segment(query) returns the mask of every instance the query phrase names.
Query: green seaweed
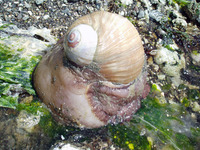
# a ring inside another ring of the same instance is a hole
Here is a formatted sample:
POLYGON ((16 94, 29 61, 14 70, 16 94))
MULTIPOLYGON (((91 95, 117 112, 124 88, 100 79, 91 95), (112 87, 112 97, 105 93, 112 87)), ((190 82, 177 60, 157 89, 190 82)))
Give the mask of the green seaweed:
POLYGON ((114 0, 114 2, 119 8, 123 7, 126 8, 128 7, 119 0, 114 0))
POLYGON ((200 91, 196 89, 188 89, 187 93, 188 97, 188 99, 193 100, 191 101, 196 101, 200 99, 200 91))
POLYGON ((198 102, 200 98, 200 93, 199 89, 189 89, 189 87, 185 86, 187 85, 182 84, 177 87, 181 90, 186 90, 186 96, 179 101, 186 107, 191 107, 191 105, 192 107, 191 102, 195 102, 194 101, 198 102))
POLYGON ((189 67, 190 69, 196 71, 196 72, 200 72, 200 67, 197 65, 190 64, 189 67))
POLYGON ((165 91, 169 91, 171 89, 172 85, 170 84, 164 84, 162 87, 163 90, 165 91))
POLYGON ((39 125, 43 130, 44 133, 50 137, 54 139, 60 135, 61 135, 67 132, 66 131, 66 130, 64 126, 60 125, 59 126, 57 122, 55 122, 55 121, 50 114, 48 115, 42 116, 40 120, 39 125))
POLYGON ((2 44, 0 44, 0 95, 0 107, 4 107, 15 108, 17 104, 17 99, 20 92, 24 90, 28 93, 32 95, 36 94, 31 84, 31 74, 35 66, 39 60, 41 56, 35 57, 37 56, 31 56, 30 58, 20 57, 20 49, 16 51, 13 50, 6 46, 2 44), (5 103, 5 100, 7 100, 7 103, 5 103))
POLYGON ((0 100, 0 107, 4 107, 9 108, 16 109, 16 107, 18 103, 17 98, 18 100, 18 97, 14 97, 10 96, 1 95, 0 100))
POLYGON ((43 132, 51 138, 54 139, 60 135, 65 133, 66 132, 66 128, 62 125, 59 125, 53 118, 49 110, 40 102, 36 99, 35 98, 32 102, 28 103, 20 103, 16 105, 16 109, 19 111, 25 110, 26 112, 34 115, 38 115, 40 116, 40 120, 39 125, 43 132))
POLYGON ((146 136, 140 136, 140 130, 133 125, 134 126, 126 126, 122 124, 117 124, 119 125, 109 125, 108 128, 111 135, 112 139, 115 144, 121 148, 129 149, 131 150, 135 149, 140 150, 149 150, 151 149, 151 145, 146 136))
POLYGON ((11 25, 14 25, 11 23, 7 24, 2 24, 4 25, 0 26, 0 30, 4 29, 11 25))
POLYGON ((49 115, 49 111, 45 108, 42 106, 42 103, 36 100, 31 101, 33 102, 27 103, 19 103, 16 107, 17 110, 19 111, 23 110, 27 111, 27 112, 32 114, 34 115, 38 115, 38 113, 42 115, 42 116, 45 115, 49 115))
POLYGON ((174 2, 178 4, 182 7, 187 5, 190 4, 190 1, 186 0, 173 0, 174 2))
MULTIPOLYGON (((124 149, 136 149, 141 150, 155 149, 155 145, 159 149, 163 148, 174 149, 191 149, 189 150, 197 149, 200 139, 200 129, 196 126, 194 121, 191 119, 190 114, 185 110, 188 105, 188 99, 195 101, 200 98, 200 94, 198 90, 188 90, 187 96, 182 103, 182 105, 174 104, 161 104, 158 98, 154 98, 154 95, 162 90, 154 83, 151 88, 151 92, 149 96, 142 101, 141 109, 134 115, 132 120, 128 123, 113 125, 108 125, 108 131, 114 143, 118 146, 124 149)), ((41 103, 34 99, 31 103, 18 103, 18 95, 12 93, 18 93, 17 88, 26 90, 29 94, 34 95, 35 93, 31 84, 31 74, 35 65, 36 65, 40 58, 34 56, 29 59, 20 57, 20 53, 12 50, 4 45, 0 44, 0 65, 1 63, 0 72, 0 107, 14 108, 20 111, 25 110, 30 113, 40 115, 41 117, 39 124, 47 135, 53 138, 59 137, 61 135, 70 133, 72 131, 78 131, 81 129, 59 125, 52 117, 49 111, 41 103)), ((166 90, 170 88, 170 84, 162 87, 162 89, 166 90)), ((180 85, 178 89, 183 89, 188 88, 184 85, 180 85)))
POLYGON ((7 46, 0 44, 0 107, 3 107, 15 109, 19 111, 25 110, 26 112, 31 114, 38 115, 41 117, 39 124, 39 125, 43 130, 45 134, 52 138, 55 138, 60 135, 66 133, 66 128, 69 132, 78 128, 67 127, 60 125, 52 118, 51 114, 47 108, 40 102, 36 99, 34 97, 32 101, 27 103, 23 103, 23 101, 19 103, 18 101, 19 97, 19 94, 23 93, 27 93, 30 95, 35 95, 35 92, 32 86, 31 81, 31 75, 34 69, 34 68, 39 61, 41 57, 42 56, 31 56, 27 58, 20 55, 23 51, 22 49, 18 49, 17 51, 11 49, 7 46))
POLYGON ((189 107, 190 106, 190 102, 187 97, 184 97, 181 101, 181 102, 185 107, 189 107))
POLYGON ((164 47, 171 51, 176 51, 169 45, 165 45, 164 47))
POLYGON ((155 149, 153 148, 160 149, 164 148, 171 149, 175 149, 179 150, 182 149, 186 149, 195 150, 200 143, 200 132, 199 127, 195 125, 196 123, 191 117, 189 113, 186 111, 186 107, 184 105, 176 104, 167 104, 169 103, 163 104, 159 103, 159 100, 151 96, 156 92, 154 85, 152 88, 152 93, 147 98, 142 101, 142 106, 140 110, 136 113, 130 123, 122 124, 110 127, 109 130, 111 132, 112 138, 116 145, 122 148, 127 149, 155 149))

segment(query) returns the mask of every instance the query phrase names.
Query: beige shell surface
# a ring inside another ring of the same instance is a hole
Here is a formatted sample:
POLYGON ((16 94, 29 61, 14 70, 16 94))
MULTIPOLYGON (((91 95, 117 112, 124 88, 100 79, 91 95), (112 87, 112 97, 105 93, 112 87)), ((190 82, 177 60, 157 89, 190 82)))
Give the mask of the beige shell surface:
POLYGON ((92 26, 97 33, 98 37, 98 43, 93 62, 100 68, 99 72, 109 81, 119 83, 126 84, 134 80, 141 73, 144 63, 144 51, 141 39, 136 29, 129 20, 119 15, 103 11, 98 11, 100 12, 95 12, 82 17, 77 20, 69 27, 68 32, 77 25, 82 24, 86 24, 92 26))

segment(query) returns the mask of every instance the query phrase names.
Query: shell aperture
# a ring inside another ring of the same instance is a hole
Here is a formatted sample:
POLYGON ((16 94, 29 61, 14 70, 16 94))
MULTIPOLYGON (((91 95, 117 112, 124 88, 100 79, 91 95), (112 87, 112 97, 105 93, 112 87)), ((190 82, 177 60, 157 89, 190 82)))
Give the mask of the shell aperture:
POLYGON ((84 24, 80 24, 72 29, 65 37, 64 42, 64 49, 67 56, 71 61, 81 66, 88 65, 93 61, 94 55, 95 54, 98 41, 97 33, 96 32, 91 26, 84 24))

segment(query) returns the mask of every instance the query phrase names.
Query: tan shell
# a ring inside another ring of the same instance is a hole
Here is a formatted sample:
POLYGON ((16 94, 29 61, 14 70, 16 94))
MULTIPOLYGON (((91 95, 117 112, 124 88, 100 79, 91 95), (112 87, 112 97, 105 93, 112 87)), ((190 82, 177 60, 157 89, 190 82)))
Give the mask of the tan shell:
POLYGON ((124 84, 126 84, 134 80, 141 73, 144 63, 144 51, 141 39, 136 29, 129 20, 119 15, 103 11, 98 11, 100 12, 95 12, 82 17, 75 21, 69 28, 67 35, 71 29, 80 24, 86 24, 92 26, 97 33, 98 37, 98 43, 93 62, 99 67, 99 72, 109 81, 124 84))

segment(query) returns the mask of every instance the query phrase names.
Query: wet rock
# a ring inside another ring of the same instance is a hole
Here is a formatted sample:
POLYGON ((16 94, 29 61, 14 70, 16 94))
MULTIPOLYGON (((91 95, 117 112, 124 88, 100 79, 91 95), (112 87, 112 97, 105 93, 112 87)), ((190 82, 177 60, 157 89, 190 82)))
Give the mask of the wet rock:
POLYGON ((146 13, 142 10, 140 10, 138 15, 138 19, 144 18, 145 14, 146 13))
POLYGON ((163 37, 167 35, 167 34, 163 29, 159 28, 156 30, 156 32, 159 37, 163 37))
POLYGON ((173 77, 172 79, 173 83, 177 86, 181 83, 180 74, 181 69, 185 67, 185 59, 183 55, 179 55, 175 50, 174 52, 167 49, 163 47, 159 48, 161 49, 158 49, 157 53, 154 57, 155 62, 159 65, 164 73, 165 73, 169 76, 173 77))
MULTIPOLYGON (((50 138, 41 133, 41 132, 40 128, 36 127, 32 130, 25 130, 26 127, 24 123, 22 126, 17 126, 18 122, 17 120, 19 119, 18 114, 18 112, 14 110, 3 108, 1 108, 0 111, 0 127, 1 125, 0 132, 0 149, 4 150, 17 149, 33 149, 37 150, 42 149, 49 149, 50 145, 50 138)), ((27 121, 30 119, 26 120, 27 121)), ((32 119, 31 122, 33 121, 32 119)))
POLYGON ((121 0, 121 3, 125 5, 129 5, 133 4, 133 1, 131 0, 121 0))
POLYGON ((186 29, 187 27, 187 23, 184 19, 178 18, 174 19, 172 22, 176 27, 181 29, 182 28, 186 29))
MULTIPOLYGON (((37 55, 41 54, 41 51, 46 49, 49 47, 47 46, 53 44, 56 42, 56 38, 51 35, 50 32, 51 32, 48 28, 38 29, 32 26, 27 30, 20 29, 15 25, 11 25, 6 28, 2 30, 5 32, 0 32, 0 38, 2 38, 5 40, 1 40, 0 43, 6 45, 14 50, 22 49, 21 53, 23 57, 27 57, 31 55, 37 55), (18 36, 13 36, 16 35, 18 36)), ((0 26, 6 24, 6 22, 3 22, 0 18, 0 26)))
POLYGON ((38 5, 42 4, 44 1, 45 0, 35 0, 35 3, 38 5))
POLYGON ((196 112, 200 112, 200 104, 199 106, 198 102, 193 102, 192 106, 193 106, 192 110, 196 112))
POLYGON ((67 8, 62 11, 62 12, 68 15, 70 15, 70 10, 67 8))
MULTIPOLYGON (((151 7, 152 3, 148 0, 141 0, 141 2, 145 5, 143 6, 149 10, 151 9, 151 7)), ((153 0, 155 1, 157 0, 153 0)))
POLYGON ((168 49, 161 47, 163 48, 158 49, 157 53, 154 58, 155 62, 160 65, 161 65, 162 70, 168 75, 171 76, 175 76, 180 75, 180 71, 185 65, 185 61, 184 57, 179 55, 176 51, 173 52, 168 50, 168 49))
POLYGON ((26 130, 26 131, 31 133, 34 129, 35 126, 38 125, 38 124, 40 120, 40 116, 38 115, 36 115, 30 114, 25 111, 21 111, 16 120, 17 122, 17 128, 21 130, 24 129, 22 130, 26 130))
POLYGON ((157 22, 159 22, 159 23, 167 21, 167 19, 165 15, 159 11, 157 10, 153 10, 149 12, 149 17, 157 22))
POLYGON ((199 76, 200 78, 200 73, 194 70, 186 69, 182 69, 181 72, 181 77, 184 81, 185 80, 194 85, 200 86, 200 80, 199 76))
POLYGON ((29 16, 28 15, 24 15, 22 19, 25 20, 29 19, 29 16))
POLYGON ((57 143, 53 146, 49 149, 51 150, 82 150, 82 148, 76 146, 69 143, 60 142, 58 143, 57 143))
POLYGON ((159 0, 159 1, 162 5, 166 5, 166 0, 159 0))
POLYGON ((29 9, 30 7, 31 9, 31 4, 30 4, 26 2, 25 3, 25 7, 29 9))
POLYGON ((45 15, 43 18, 46 20, 47 19, 51 16, 47 15, 45 15))
POLYGON ((199 65, 200 67, 200 53, 196 52, 198 51, 193 51, 195 52, 192 52, 191 56, 193 60, 193 62, 195 65, 199 65))
POLYGON ((196 2, 196 0, 192 1, 191 0, 188 4, 183 7, 183 12, 186 14, 187 18, 198 25, 200 25, 200 3, 196 2))
POLYGON ((158 79, 160 80, 164 80, 166 76, 167 75, 162 74, 158 74, 158 79))
POLYGON ((68 2, 73 2, 74 3, 80 1, 78 0, 68 0, 68 2))

